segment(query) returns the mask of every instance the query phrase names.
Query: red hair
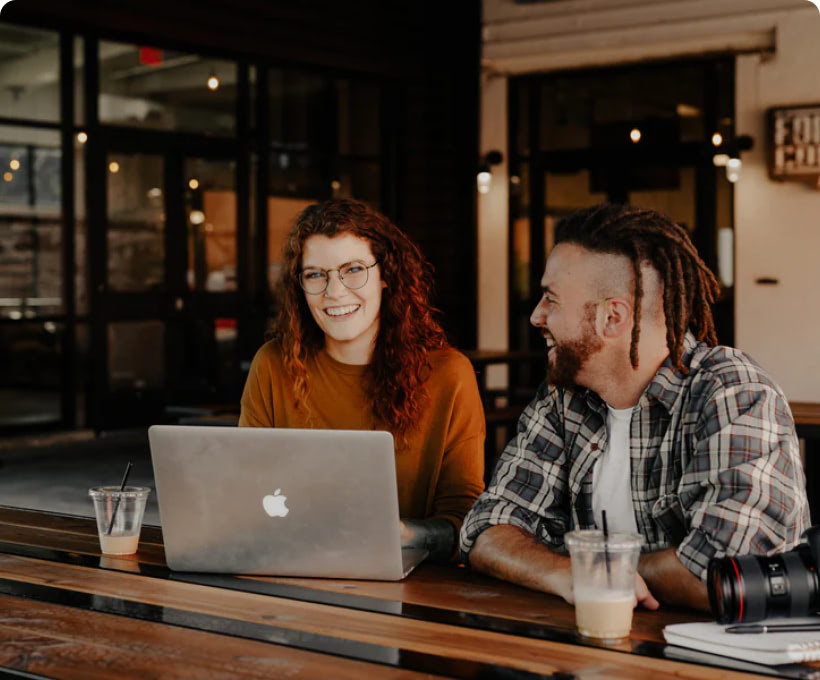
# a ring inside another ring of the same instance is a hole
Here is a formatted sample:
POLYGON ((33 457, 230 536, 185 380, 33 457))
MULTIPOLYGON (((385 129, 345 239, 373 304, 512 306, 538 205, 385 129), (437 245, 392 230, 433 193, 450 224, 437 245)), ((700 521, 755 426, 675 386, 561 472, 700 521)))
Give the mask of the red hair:
POLYGON ((304 404, 309 391, 308 358, 325 345, 324 334, 312 317, 298 280, 305 240, 314 235, 330 237, 348 233, 368 241, 379 266, 382 281, 386 283, 381 302, 379 327, 372 359, 365 372, 368 400, 376 421, 385 425, 396 435, 404 435, 418 422, 425 404, 424 383, 430 372, 428 352, 449 346, 444 332, 433 316, 438 311, 430 304, 429 295, 433 282, 432 268, 415 244, 385 216, 361 202, 353 200, 331 200, 309 206, 299 215, 285 245, 282 271, 278 282, 276 299, 278 307, 270 322, 270 335, 280 350, 288 377, 292 382, 296 405, 304 404))

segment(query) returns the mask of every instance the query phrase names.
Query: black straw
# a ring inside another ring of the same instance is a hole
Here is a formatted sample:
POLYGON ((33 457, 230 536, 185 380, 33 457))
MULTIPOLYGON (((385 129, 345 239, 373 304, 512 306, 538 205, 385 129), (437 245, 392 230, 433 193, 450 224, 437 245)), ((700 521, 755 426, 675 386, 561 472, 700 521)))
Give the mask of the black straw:
MULTIPOLYGON (((110 535, 112 531, 116 515, 120 502, 121 498, 117 497, 106 534, 110 535)), ((130 460, 127 464, 120 486, 120 493, 124 490, 133 463, 130 460)))
POLYGON ((611 572, 610 557, 608 549, 608 541, 609 535, 606 514, 606 510, 602 510, 602 519, 604 538, 604 544, 605 560, 607 575, 608 586, 611 587, 611 572))

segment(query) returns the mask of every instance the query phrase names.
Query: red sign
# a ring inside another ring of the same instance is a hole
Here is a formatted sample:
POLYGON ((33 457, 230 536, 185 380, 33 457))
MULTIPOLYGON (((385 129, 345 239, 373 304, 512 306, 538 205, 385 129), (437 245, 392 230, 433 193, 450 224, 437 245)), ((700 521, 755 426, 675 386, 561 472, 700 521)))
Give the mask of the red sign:
POLYGON ((161 64, 163 60, 162 50, 156 48, 146 47, 139 47, 139 63, 145 65, 153 66, 161 64))

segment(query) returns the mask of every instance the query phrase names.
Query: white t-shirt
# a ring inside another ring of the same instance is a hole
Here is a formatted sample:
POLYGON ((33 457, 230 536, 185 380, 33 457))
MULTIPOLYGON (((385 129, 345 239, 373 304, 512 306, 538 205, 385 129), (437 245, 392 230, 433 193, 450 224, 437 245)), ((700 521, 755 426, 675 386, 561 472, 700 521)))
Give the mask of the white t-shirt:
POLYGON ((607 405, 608 409, 607 424, 608 441, 606 449, 600 456, 593 468, 593 479, 592 504, 596 524, 599 529, 603 529, 602 510, 607 510, 607 527, 610 532, 627 532, 638 533, 634 512, 631 491, 630 428, 633 409, 615 409, 607 405))

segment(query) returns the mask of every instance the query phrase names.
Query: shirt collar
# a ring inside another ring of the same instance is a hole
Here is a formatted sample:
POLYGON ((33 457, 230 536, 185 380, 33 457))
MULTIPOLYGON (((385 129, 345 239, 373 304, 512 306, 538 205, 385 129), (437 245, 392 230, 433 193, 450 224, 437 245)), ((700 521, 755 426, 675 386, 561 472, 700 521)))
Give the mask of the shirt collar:
MULTIPOLYGON (((652 397, 670 413, 679 408, 689 376, 675 369, 670 355, 665 360, 644 391, 638 402, 638 407, 645 407, 649 405, 649 401, 652 397)), ((695 353, 700 344, 692 333, 687 329, 684 338, 681 363, 691 371, 699 365, 700 357, 695 357, 695 353)), ((585 397, 587 406, 605 416, 606 412, 606 405, 597 393, 590 389, 578 387, 577 390, 585 397)))
MULTIPOLYGON (((652 397, 665 407, 670 413, 677 409, 685 391, 684 388, 690 377, 674 368, 674 363, 670 354, 666 359, 645 390, 639 402, 642 406, 648 397, 652 397)), ((693 361, 695 352, 699 344, 694 335, 688 329, 684 337, 681 363, 691 371, 699 361, 693 361)))

